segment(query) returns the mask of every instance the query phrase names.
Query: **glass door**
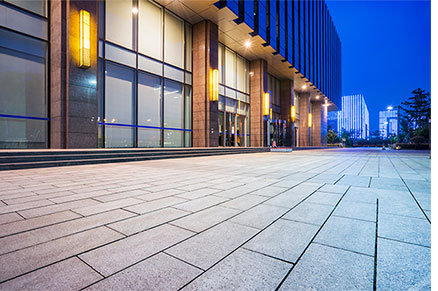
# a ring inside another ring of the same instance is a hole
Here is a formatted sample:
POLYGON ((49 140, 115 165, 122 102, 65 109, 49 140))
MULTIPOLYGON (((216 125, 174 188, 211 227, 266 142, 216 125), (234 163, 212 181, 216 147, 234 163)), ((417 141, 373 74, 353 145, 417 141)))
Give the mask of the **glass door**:
POLYGON ((235 114, 226 112, 226 146, 235 146, 235 114))
POLYGON ((225 145, 224 142, 225 131, 224 124, 224 112, 220 111, 219 112, 219 141, 218 145, 220 146, 224 146, 225 145))

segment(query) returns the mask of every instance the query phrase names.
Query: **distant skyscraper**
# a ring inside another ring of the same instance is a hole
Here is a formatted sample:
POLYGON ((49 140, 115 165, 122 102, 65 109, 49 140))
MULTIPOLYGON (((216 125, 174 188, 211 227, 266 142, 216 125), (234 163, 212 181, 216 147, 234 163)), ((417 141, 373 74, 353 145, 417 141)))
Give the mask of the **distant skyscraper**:
POLYGON ((380 136, 384 138, 388 138, 391 135, 397 135, 398 133, 398 112, 396 109, 392 109, 392 107, 389 107, 389 110, 379 112, 379 128, 380 136))
POLYGON ((340 111, 329 111, 327 115, 327 122, 328 128, 329 130, 333 130, 335 132, 339 132, 338 127, 338 112, 340 111))
POLYGON ((369 112, 363 96, 364 95, 358 94, 359 95, 342 96, 342 110, 338 112, 338 131, 340 132, 345 131, 350 132, 352 137, 355 138, 368 139, 369 135, 369 112))

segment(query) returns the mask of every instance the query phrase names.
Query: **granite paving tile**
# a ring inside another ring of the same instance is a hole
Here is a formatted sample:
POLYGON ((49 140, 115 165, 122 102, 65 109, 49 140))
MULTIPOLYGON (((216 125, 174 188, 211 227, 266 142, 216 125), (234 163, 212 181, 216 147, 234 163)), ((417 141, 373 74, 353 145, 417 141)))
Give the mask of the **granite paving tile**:
POLYGON ((34 201, 23 203, 17 204, 4 206, 0 206, 0 214, 2 214, 14 212, 28 209, 33 208, 50 205, 54 204, 54 203, 48 200, 36 200, 38 201, 34 201))
POLYGON ((422 218, 417 218, 394 215, 382 213, 379 213, 378 234, 379 237, 382 237, 402 241, 408 243, 418 244, 424 246, 431 247, 431 225, 426 219, 422 218))
POLYGON ((136 198, 139 196, 144 195, 149 193, 151 193, 145 190, 135 189, 137 190, 133 190, 122 192, 120 192, 112 194, 108 194, 101 196, 94 197, 94 199, 95 199, 101 202, 111 202, 109 201, 119 200, 131 197, 136 198))
POLYGON ((365 220, 373 222, 376 222, 376 204, 365 203, 355 202, 344 200, 339 203, 332 215, 345 217, 365 220))
POLYGON ((68 221, 40 228, 0 238, 0 254, 2 254, 21 249, 27 247, 45 242, 75 233, 103 225, 133 216, 132 213, 118 209, 116 210, 87 217, 68 221))
POLYGON ((376 223, 341 217, 331 216, 316 237, 314 241, 319 243, 352 251, 372 256, 374 255, 375 239, 376 223))
POLYGON ((126 235, 130 235, 156 226, 170 221, 189 214, 189 213, 181 210, 170 208, 166 208, 138 216, 137 216, 121 221, 109 224, 109 227, 118 231, 126 235))
POLYGON ((147 201, 151 201, 160 199, 168 197, 173 196, 184 193, 186 193, 186 191, 175 189, 167 189, 157 192, 150 193, 143 195, 139 196, 136 198, 141 199, 147 201))
POLYGON ((360 176, 346 175, 340 179, 336 184, 337 185, 344 185, 360 187, 368 187, 370 182, 370 177, 368 176, 360 176))
POLYGON ((227 198, 215 196, 213 195, 208 195, 210 196, 205 196, 200 198, 175 205, 174 207, 185 211, 196 212, 214 205, 216 205, 228 200, 227 198))
POLYGON ((377 290, 431 290, 431 250, 430 248, 399 242, 379 238, 377 249, 377 290))
POLYGON ((318 189, 323 192, 333 193, 344 194, 347 190, 349 186, 345 185, 334 185, 326 184, 328 185, 324 185, 322 188, 318 189))
POLYGON ((304 250, 318 230, 317 226, 281 219, 280 219, 268 227, 259 234, 243 246, 245 248, 293 263, 295 262, 304 250))
POLYGON ((171 206, 172 206, 188 201, 186 200, 181 198, 173 197, 166 197, 164 198, 147 202, 142 202, 142 203, 127 207, 124 207, 124 209, 140 214, 144 214, 145 213, 150 212, 171 206))
POLYGON ((283 277, 285 276, 292 265, 288 263, 281 261, 247 250, 240 248, 203 274, 182 290, 274 290, 283 277))
POLYGON ((89 230, 51 241, 20 250, 0 256, 0 282, 23 274, 78 254, 90 249, 103 245, 123 237, 122 235, 105 227, 99 227, 94 229, 89 230))
POLYGON ((311 203, 306 200, 302 203, 301 203, 286 214, 282 218, 300 222, 314 224, 320 226, 327 218, 333 209, 333 206, 326 205, 322 204, 311 203))
POLYGON ((271 197, 276 195, 287 190, 283 187, 269 186, 270 187, 267 187, 251 192, 251 194, 255 195, 271 197))
POLYGON ((374 260, 372 257, 330 247, 312 243, 281 286, 280 290, 369 290, 373 290, 373 280, 374 260))
POLYGON ((74 257, 43 268, 6 282, 0 285, 0 290, 77 290, 81 289, 101 279, 103 277, 77 258, 74 257))
POLYGON ((249 194, 247 194, 237 198, 227 201, 221 204, 221 206, 240 210, 246 210, 258 204, 259 204, 268 199, 267 197, 249 194))
POLYGON ((242 244, 251 237, 256 234, 258 230, 226 221, 207 230, 189 239, 174 246, 165 252, 205 270, 226 256, 242 244))
MULTIPOLYGON (((1 214, 0 217, 0 225, 3 224, 12 222, 16 221, 23 220, 23 219, 19 214, 15 212, 10 212, 12 213, 1 214)), ((1 230, 0 233, 1 235, 1 230)))
POLYGON ((221 190, 209 188, 201 188, 203 189, 198 189, 193 191, 185 192, 181 194, 177 194, 177 196, 182 198, 191 200, 199 198, 212 194, 216 193, 221 192, 221 190))
POLYGON ((214 206, 209 208, 208 208, 176 220, 171 222, 171 224, 190 230, 196 232, 200 232, 208 228, 226 220, 242 211, 234 209, 227 208, 220 206, 214 206))
POLYGON ((192 232, 170 225, 164 225, 130 236, 126 238, 98 248, 80 255, 79 257, 104 276, 108 276, 114 273, 132 265, 167 248, 172 245, 181 241, 193 235, 192 232))
POLYGON ((31 209, 19 211, 19 214, 26 218, 26 219, 39 216, 47 215, 53 213, 69 210, 76 209, 74 208, 93 206, 101 203, 95 200, 89 199, 83 199, 85 200, 81 200, 52 205, 31 209))
POLYGON ((132 198, 127 198, 125 199, 118 200, 97 204, 97 205, 78 208, 73 209, 73 211, 82 215, 85 216, 99 213, 115 209, 123 208, 127 208, 129 206, 138 204, 143 202, 144 201, 138 199, 132 198))
MULTIPOLYGON (((20 216, 21 220, 11 222, 6 224, 0 225, 0 237, 26 231, 45 226, 81 217, 79 214, 74 213, 70 211, 65 211, 43 216, 23 220, 20 216)), ((15 215, 19 214, 14 213, 15 215)))
POLYGON ((337 193, 332 193, 326 192, 318 191, 314 193, 305 201, 314 203, 327 205, 331 206, 335 206, 339 201, 341 199, 342 195, 337 193))
POLYGON ((263 229, 286 212, 287 209, 264 204, 260 204, 230 219, 231 222, 240 224, 248 226, 259 229, 263 229))
POLYGON ((180 288, 202 272, 201 270, 168 255, 164 253, 160 253, 155 255, 101 281, 85 289, 88 290, 176 290, 180 288))

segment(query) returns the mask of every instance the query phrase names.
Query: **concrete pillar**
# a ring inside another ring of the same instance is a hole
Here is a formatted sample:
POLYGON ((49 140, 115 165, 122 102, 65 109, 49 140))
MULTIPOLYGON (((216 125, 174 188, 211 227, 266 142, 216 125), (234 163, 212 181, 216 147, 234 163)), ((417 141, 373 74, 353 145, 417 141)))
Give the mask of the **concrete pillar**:
POLYGON ((98 107, 97 90, 97 43, 98 1, 79 1, 71 0, 67 1, 55 0, 50 2, 51 19, 50 24, 50 35, 51 53, 50 74, 51 79, 50 96, 51 119, 50 126, 50 148, 97 148, 97 131, 98 127, 97 116, 98 107), (81 9, 88 11, 91 17, 90 34, 90 45, 91 67, 84 69, 78 67, 79 61, 79 48, 80 36, 79 13, 81 9))
POLYGON ((210 70, 218 68, 218 29, 217 25, 207 20, 198 23, 193 26, 193 147, 217 147, 219 135, 218 110, 218 102, 210 102, 209 77, 210 70))
POLYGON ((282 120, 286 120, 286 129, 285 146, 292 147, 293 137, 293 125, 291 121, 291 114, 290 110, 292 105, 294 105, 294 87, 293 80, 282 80, 280 84, 280 117, 282 120))
POLYGON ((250 62, 250 73, 251 71, 250 80, 250 143, 252 147, 261 147, 266 146, 264 143, 264 127, 263 104, 263 96, 264 92, 267 92, 267 83, 268 79, 267 70, 267 63, 264 59, 259 59, 250 62))
POLYGON ((304 92, 299 94, 299 110, 300 114, 299 129, 299 136, 300 134, 299 142, 299 146, 310 146, 309 141, 308 115, 310 108, 310 95, 308 92, 304 92))

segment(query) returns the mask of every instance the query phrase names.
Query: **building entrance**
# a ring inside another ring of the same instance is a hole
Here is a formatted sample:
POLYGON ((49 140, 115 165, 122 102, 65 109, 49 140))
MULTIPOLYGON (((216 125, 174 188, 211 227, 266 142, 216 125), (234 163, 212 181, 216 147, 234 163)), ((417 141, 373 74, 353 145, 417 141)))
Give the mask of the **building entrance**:
POLYGON ((270 123, 269 133, 270 137, 270 146, 274 146, 274 145, 278 147, 281 146, 285 146, 286 130, 286 120, 271 120, 270 123))
POLYGON ((246 116, 240 115, 233 113, 227 112, 223 112, 219 111, 219 146, 227 146, 229 147, 238 146, 242 147, 247 145, 245 143, 246 139, 246 131, 245 133, 246 125, 246 116))

